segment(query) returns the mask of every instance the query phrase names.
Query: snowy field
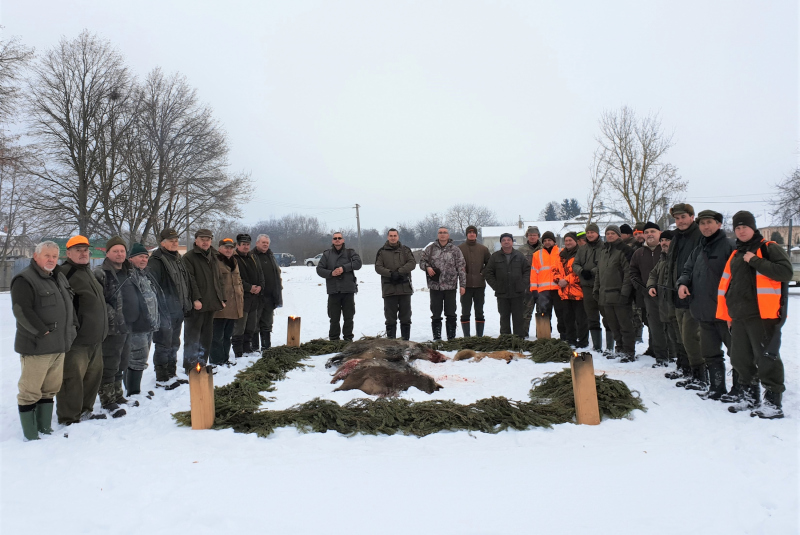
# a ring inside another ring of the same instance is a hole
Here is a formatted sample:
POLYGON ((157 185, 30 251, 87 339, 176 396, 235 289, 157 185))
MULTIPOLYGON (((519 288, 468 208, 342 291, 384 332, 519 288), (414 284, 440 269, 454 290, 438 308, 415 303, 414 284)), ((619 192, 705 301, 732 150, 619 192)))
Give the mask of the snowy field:
MULTIPOLYGON (((224 431, 195 431, 175 425, 170 413, 189 409, 188 386, 169 392, 156 389, 152 366, 144 373, 143 390, 157 391, 153 401, 136 395, 142 405, 118 420, 88 421, 66 428, 54 425, 55 434, 35 442, 23 443, 16 403, 19 360, 13 349, 14 323, 8 294, 0 294, 0 442, 1 484, 0 533, 170 534, 241 533, 303 534, 528 534, 532 533, 669 534, 673 533, 734 534, 797 534, 798 529, 798 461, 800 290, 793 288, 783 345, 788 390, 784 398, 785 420, 767 421, 728 413, 724 404, 702 400, 663 377, 664 369, 653 370, 648 356, 631 365, 596 359, 595 368, 639 391, 648 412, 635 411, 630 420, 607 420, 598 426, 557 425, 553 428, 503 432, 497 435, 462 432, 440 433, 423 438, 299 433, 294 428, 281 429, 267 438, 224 431)), ((445 388, 430 396, 415 390, 403 395, 411 399, 453 399, 465 403, 495 394, 525 400, 532 379, 565 366, 518 361, 508 364, 487 359, 480 362, 419 363, 420 368, 434 376, 445 388)), ((302 341, 327 336, 325 284, 310 267, 292 267, 284 270, 284 307, 276 312, 274 341, 286 340, 286 316, 302 316, 302 341)), ((311 369, 292 371, 264 407, 282 408, 320 396, 345 402, 361 392, 333 392, 325 356, 310 358, 311 369)), ((356 335, 374 335, 384 330, 379 278, 368 265, 360 273, 356 300, 356 335)), ((430 339, 428 292, 418 291, 413 296, 412 340, 430 339)), ((498 335, 499 325, 495 299, 488 291, 486 335, 498 335)), ((231 381, 237 371, 256 359, 244 358, 235 368, 221 370, 214 378, 217 386, 231 381)), ((422 271, 414 272, 415 288, 425 285, 422 271)))

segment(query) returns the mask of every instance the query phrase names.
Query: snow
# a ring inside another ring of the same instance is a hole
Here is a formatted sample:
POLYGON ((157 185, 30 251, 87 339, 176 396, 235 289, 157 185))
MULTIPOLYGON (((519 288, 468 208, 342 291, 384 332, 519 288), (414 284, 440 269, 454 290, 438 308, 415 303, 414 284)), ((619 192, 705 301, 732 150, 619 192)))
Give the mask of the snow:
MULTIPOLYGON (((377 532, 389 534, 644 533, 798 533, 798 367, 800 322, 794 314, 783 329, 783 356, 786 368, 785 420, 768 421, 728 413, 724 404, 699 399, 694 393, 673 387, 647 356, 630 365, 595 358, 595 368, 639 391, 649 412, 636 411, 630 419, 604 421, 598 426, 557 425, 553 428, 503 432, 497 435, 449 431, 422 438, 398 436, 343 436, 336 433, 302 434, 292 428, 280 429, 268 438, 223 431, 195 431, 175 425, 170 414, 189 408, 188 388, 157 392, 152 401, 138 395, 141 405, 119 420, 91 421, 64 428, 55 425, 55 434, 35 442, 23 443, 16 406, 19 361, 13 350, 14 324, 8 294, 0 294, 0 490, 0 533, 198 533, 355 534, 377 532)), ((524 400, 532 380, 565 365, 485 360, 478 362, 419 363, 420 369, 435 376, 445 388, 430 396, 415 390, 403 395, 411 399, 453 399, 465 403, 494 394, 524 400)), ((302 316, 302 341, 327 336, 324 283, 311 267, 299 266, 284 269, 284 307, 276 312, 274 340, 285 340, 287 315, 302 316)), ((333 393, 324 355, 309 359, 314 368, 293 372, 268 395, 278 398, 265 406, 279 408, 320 396, 343 402, 358 395, 349 391, 333 393)), ((355 333, 373 336, 384 329, 379 279, 369 265, 360 272, 355 333)), ((428 293, 419 291, 413 295, 412 340, 429 339, 428 293)), ((486 335, 497 335, 499 328, 495 300, 488 291, 486 335)), ((231 381, 237 371, 256 358, 244 358, 235 368, 221 370, 214 378, 217 386, 231 381)), ((791 288, 790 311, 800 310, 800 290, 791 288)), ((143 390, 155 390, 152 367, 145 372, 143 390)), ((417 289, 425 278, 414 278, 417 289)))

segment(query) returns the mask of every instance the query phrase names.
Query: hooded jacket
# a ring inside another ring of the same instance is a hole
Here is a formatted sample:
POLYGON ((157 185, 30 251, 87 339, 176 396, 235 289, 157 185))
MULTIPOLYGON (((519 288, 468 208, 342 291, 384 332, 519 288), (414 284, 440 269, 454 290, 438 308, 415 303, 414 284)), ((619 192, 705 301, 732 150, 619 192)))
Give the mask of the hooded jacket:
POLYGON ((559 285, 559 297, 563 300, 583 300, 583 292, 578 275, 574 271, 573 266, 578 250, 577 246, 571 249, 564 248, 559 254, 559 265, 555 268, 554 279, 557 284, 562 280, 566 280, 567 284, 564 288, 559 285))
POLYGON ((699 244, 691 253, 687 261, 684 265, 683 272, 676 282, 677 286, 683 285, 687 286, 693 298, 690 304, 690 311, 693 317, 699 321, 712 322, 716 320, 718 286, 728 259, 733 251, 733 244, 726 236, 723 230, 719 229, 715 234, 707 238, 702 236, 699 244))

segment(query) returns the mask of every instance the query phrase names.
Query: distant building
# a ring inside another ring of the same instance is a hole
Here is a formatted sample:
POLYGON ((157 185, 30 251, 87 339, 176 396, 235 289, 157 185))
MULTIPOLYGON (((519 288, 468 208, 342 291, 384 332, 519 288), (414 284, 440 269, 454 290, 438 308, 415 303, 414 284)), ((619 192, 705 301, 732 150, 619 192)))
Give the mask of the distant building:
MULTIPOLYGON (((759 231, 766 240, 771 240, 774 232, 781 234, 783 245, 789 244, 789 226, 771 226, 769 227, 759 228, 759 231)), ((800 228, 793 226, 792 229, 792 238, 791 236, 792 246, 800 245, 800 228)))

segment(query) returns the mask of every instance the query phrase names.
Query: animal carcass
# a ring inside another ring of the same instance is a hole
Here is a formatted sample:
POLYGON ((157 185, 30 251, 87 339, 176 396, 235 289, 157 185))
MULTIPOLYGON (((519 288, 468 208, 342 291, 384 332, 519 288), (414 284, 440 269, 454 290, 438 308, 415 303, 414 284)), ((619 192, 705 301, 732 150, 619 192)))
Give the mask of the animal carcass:
POLYGON ((328 360, 326 367, 339 366, 331 382, 344 381, 335 391, 359 389, 367 394, 382 396, 394 396, 412 386, 427 393, 431 393, 442 388, 433 378, 419 371, 411 365, 411 360, 422 359, 437 363, 447 360, 444 355, 423 345, 414 342, 376 338, 351 343, 339 354, 328 360))
POLYGON ((507 361, 505 362, 509 363, 515 358, 525 358, 523 354, 507 351, 507 350, 491 352, 476 352, 470 349, 466 349, 458 352, 454 357, 455 361, 472 359, 477 362, 478 362, 484 358, 488 358, 507 361))

